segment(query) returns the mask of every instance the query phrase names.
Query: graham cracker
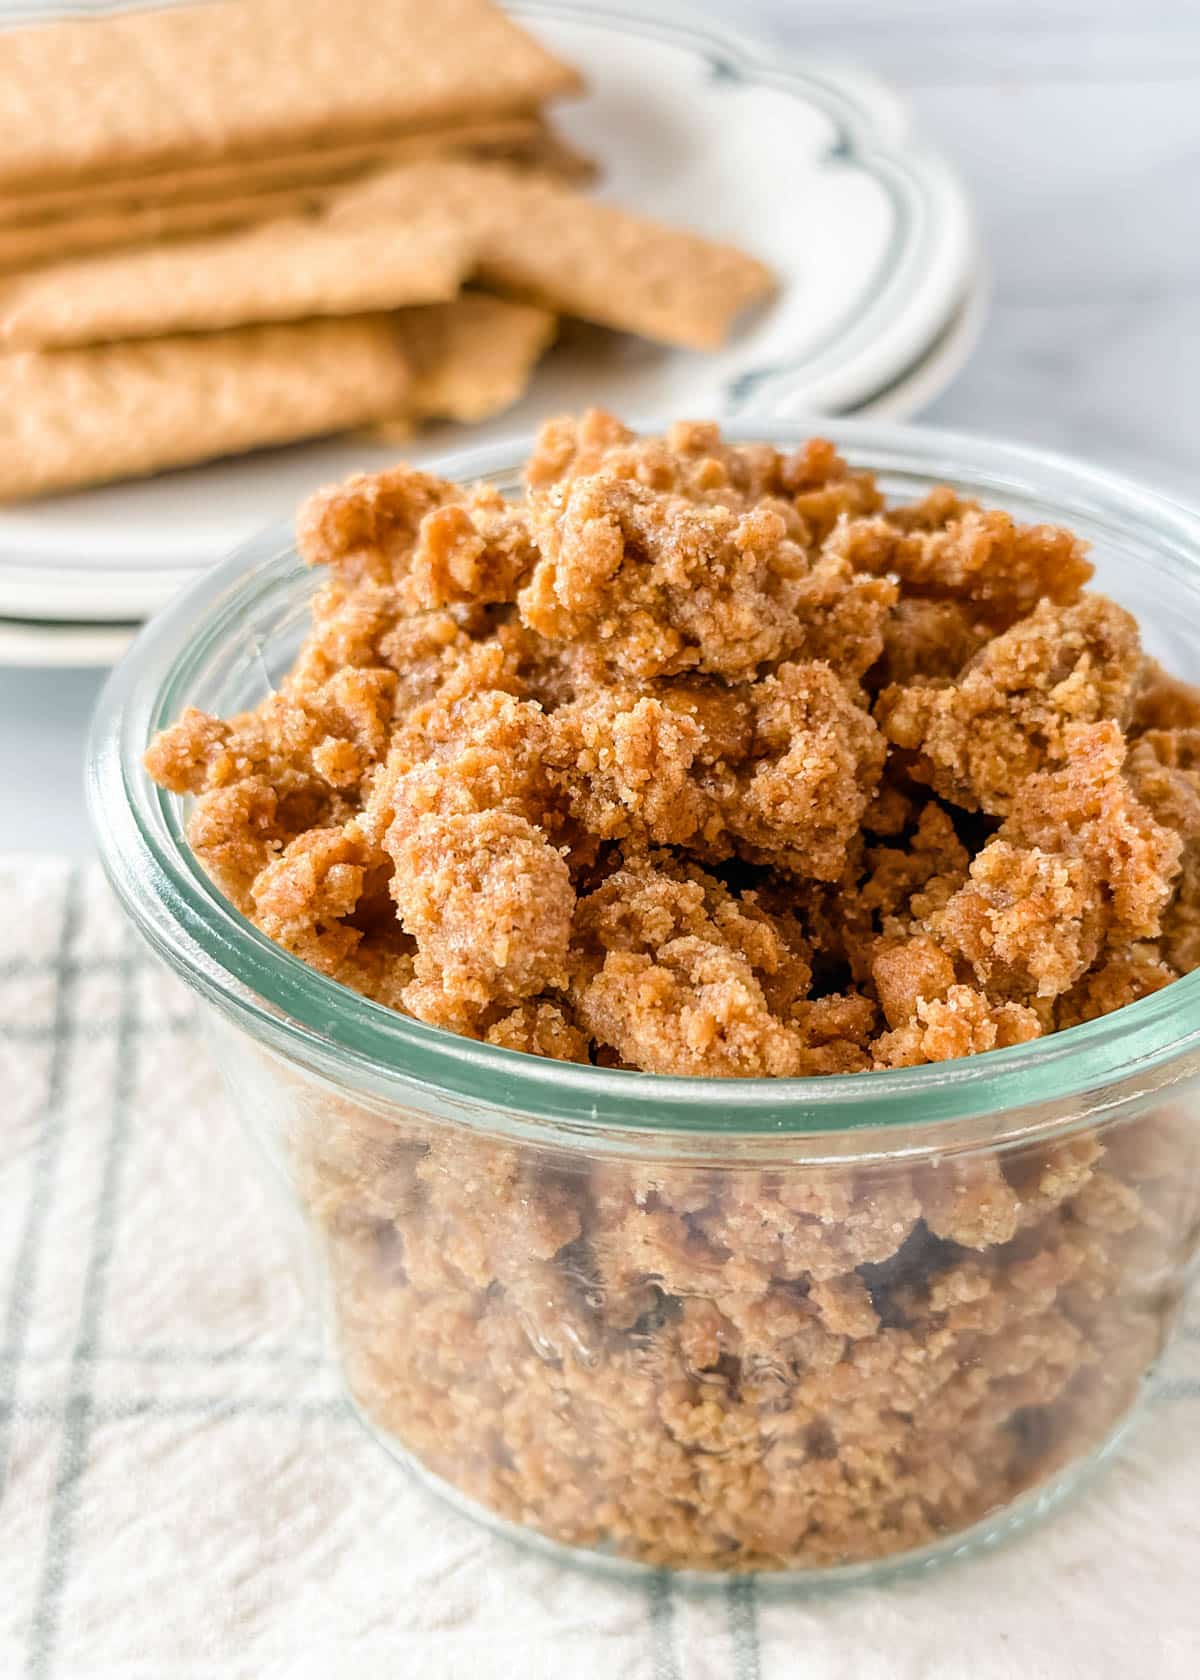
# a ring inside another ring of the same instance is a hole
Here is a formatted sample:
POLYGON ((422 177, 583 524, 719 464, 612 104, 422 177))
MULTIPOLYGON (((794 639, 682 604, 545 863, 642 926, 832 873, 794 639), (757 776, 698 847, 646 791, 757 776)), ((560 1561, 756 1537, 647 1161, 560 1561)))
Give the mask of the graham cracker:
POLYGON ((526 155, 538 157, 539 166, 555 169, 558 150, 562 150, 561 173, 574 175, 581 163, 534 115, 501 120, 459 124, 365 142, 300 149, 269 156, 138 175, 117 176, 82 187, 75 186, 0 198, 0 227, 12 227, 106 213, 125 214, 158 205, 238 198, 282 188, 321 186, 356 176, 372 167, 404 165, 437 156, 463 156, 522 161, 526 155))
POLYGON ((10 501, 118 478, 133 477, 229 454, 343 430, 402 410, 411 377, 390 316, 363 317, 244 328, 217 334, 179 337, 61 352, 15 352, 0 356, 0 500, 10 501))
POLYGON ((216 238, 140 248, 47 267, 0 284, 0 337, 8 346, 63 347, 320 316, 342 316, 454 298, 474 258, 474 244, 468 232, 439 217, 427 216, 387 227, 354 222, 327 223, 316 220, 276 221, 216 238))
POLYGON ((63 184, 208 160, 293 150, 304 144, 334 143, 529 110, 554 95, 579 89, 581 78, 487 0, 265 0, 209 0, 199 4, 54 21, 0 32, 0 119, 3 125, 0 184, 5 189, 63 184))
POLYGON ((400 311, 394 319, 400 342, 411 369, 412 381, 401 412, 374 430, 376 434, 399 440, 410 432, 414 422, 430 419, 449 419, 470 423, 482 421, 510 407, 525 391, 535 363, 555 337, 556 317, 543 309, 503 300, 481 292, 465 292, 453 301, 400 311))
POLYGON ((436 161, 378 173, 332 192, 327 213, 335 219, 357 220, 417 214, 421 206, 436 205, 475 235, 478 255, 475 276, 483 286, 557 312, 688 348, 711 349, 722 344, 741 310, 770 294, 776 284, 769 268, 736 248, 678 230, 571 191, 568 187, 494 166, 436 161))
POLYGON ((495 161, 555 179, 570 185, 583 186, 594 183, 602 173, 597 161, 570 142, 550 123, 543 120, 537 132, 519 145, 499 145, 462 151, 458 153, 442 152, 438 155, 445 157, 456 155, 475 162, 495 161))
POLYGON ((157 205, 135 212, 110 212, 53 223, 0 229, 0 273, 40 268, 69 257, 78 257, 123 246, 147 245, 157 241, 213 233, 320 209, 330 189, 293 187, 217 201, 157 205))

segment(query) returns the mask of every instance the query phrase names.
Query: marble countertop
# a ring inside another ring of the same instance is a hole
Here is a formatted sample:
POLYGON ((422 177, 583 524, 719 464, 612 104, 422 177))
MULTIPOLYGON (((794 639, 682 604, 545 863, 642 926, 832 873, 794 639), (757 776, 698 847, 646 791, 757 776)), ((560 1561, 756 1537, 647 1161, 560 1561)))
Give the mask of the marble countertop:
MULTIPOLYGON (((861 62, 888 78, 909 96, 921 127, 954 159, 976 201, 982 244, 995 288, 990 317, 969 366, 923 417, 934 423, 989 432, 1069 451, 1158 484, 1183 500, 1200 501, 1200 221, 1195 182, 1200 163, 1200 8, 1186 0, 917 0, 900 8, 893 0, 706 0, 692 0, 713 16, 812 56, 861 62)), ((102 676, 94 672, 0 670, 0 847, 82 852, 90 849, 80 787, 83 734, 102 676)))

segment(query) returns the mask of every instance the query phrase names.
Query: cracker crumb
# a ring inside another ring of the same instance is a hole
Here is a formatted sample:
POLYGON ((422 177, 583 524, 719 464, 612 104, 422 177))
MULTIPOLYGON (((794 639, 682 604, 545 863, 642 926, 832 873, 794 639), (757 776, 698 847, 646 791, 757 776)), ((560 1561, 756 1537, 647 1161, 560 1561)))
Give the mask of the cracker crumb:
MULTIPOLYGON (((595 410, 544 427, 515 502, 402 467, 319 493, 300 515, 301 548, 321 573, 310 634, 278 692, 228 721, 189 711, 150 746, 146 768, 191 804, 190 843, 221 888, 267 935, 335 980, 420 1020, 510 1052, 638 1074, 731 1079, 863 1074, 896 1091, 905 1069, 1005 1051, 1136 1003, 1200 966, 1200 692, 1147 660, 1131 616, 1087 587, 1092 568, 1076 536, 967 503, 947 487, 897 508, 821 439, 794 452, 725 443, 711 422, 685 422, 650 440, 595 410)), ((299 1092, 292 1167, 327 1256, 349 1385, 369 1420, 470 1499, 570 1546, 603 1546, 650 1565, 727 1570, 814 1568, 899 1554, 971 1525, 1101 1443, 1127 1408, 1160 1346, 1172 1303, 1144 1278, 1169 1275, 1200 1222, 1200 1134, 1182 1105, 1156 1104, 1121 1124, 1064 1128, 1056 1108, 1020 1139, 851 1165, 717 1150, 703 1162, 509 1142, 417 1114, 299 1092)))

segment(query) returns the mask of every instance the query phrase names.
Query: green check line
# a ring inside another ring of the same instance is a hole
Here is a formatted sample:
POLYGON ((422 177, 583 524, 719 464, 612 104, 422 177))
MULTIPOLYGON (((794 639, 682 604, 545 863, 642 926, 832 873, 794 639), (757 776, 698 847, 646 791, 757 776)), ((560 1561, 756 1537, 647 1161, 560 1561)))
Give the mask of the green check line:
POLYGON ((26 1352, 42 1257, 43 1239, 66 1133, 67 1117, 63 1098, 69 1074, 69 1053, 76 1001, 72 977, 65 965, 71 961, 82 913, 82 884, 79 869, 72 868, 66 882, 56 957, 48 960, 62 968, 48 1039, 51 1047, 46 1075, 46 1090, 34 1155, 33 1178, 23 1229, 17 1247, 3 1335, 4 1369, 10 1374, 0 1389, 0 1501, 8 1481, 11 1412, 17 1398, 20 1365, 26 1352))
POLYGON ((135 997, 136 964, 133 929, 129 927, 121 976, 121 1001, 108 1134, 103 1156, 103 1174, 95 1211, 76 1342, 71 1361, 66 1413, 30 1637, 27 1680, 49 1680, 56 1654, 60 1621, 81 1497, 95 1424, 94 1355, 99 1344, 118 1217, 123 1174, 132 1127, 131 1118, 137 1075, 138 1036, 135 997))
POLYGON ((731 1579, 728 1590, 728 1615, 733 1654, 733 1680, 761 1680, 761 1670, 756 1577, 752 1575, 739 1575, 731 1579))
POLYGON ((682 1680, 675 1640, 675 1607, 672 1581, 668 1571, 658 1571, 649 1582, 650 1607, 650 1622, 653 1680, 682 1680))

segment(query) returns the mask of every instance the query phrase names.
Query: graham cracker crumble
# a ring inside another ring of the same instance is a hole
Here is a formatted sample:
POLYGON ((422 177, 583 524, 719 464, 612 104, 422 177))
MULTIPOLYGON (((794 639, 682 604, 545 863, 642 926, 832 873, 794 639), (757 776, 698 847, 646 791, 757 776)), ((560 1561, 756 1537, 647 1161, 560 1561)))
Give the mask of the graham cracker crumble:
MULTIPOLYGON (((652 440, 597 411, 543 429, 518 503, 403 467, 319 493, 300 514, 300 549, 322 572, 306 643, 278 692, 229 722, 189 711, 146 754, 151 775, 193 802, 189 839, 218 886, 270 937, 333 979, 432 1025, 514 1051, 603 1067, 713 1078, 878 1074, 1015 1046, 1122 1008, 1200 966, 1200 693, 1147 659, 1131 615, 1086 587, 1093 571, 1080 539, 934 490, 916 505, 888 508, 875 482, 818 439, 793 452, 723 442, 715 425, 683 422, 652 440)), ((706 1166, 521 1144, 298 1088, 294 1168, 333 1277, 335 1319, 353 1394, 373 1425, 488 1509, 572 1545, 605 1546, 648 1564, 711 1569, 815 1567, 900 1553, 972 1524, 1099 1444, 1129 1406, 1163 1338, 1200 1203, 1200 1131, 1182 1103, 1160 1102, 1132 1119, 1039 1142, 844 1165, 748 1164, 734 1140, 706 1166)))

